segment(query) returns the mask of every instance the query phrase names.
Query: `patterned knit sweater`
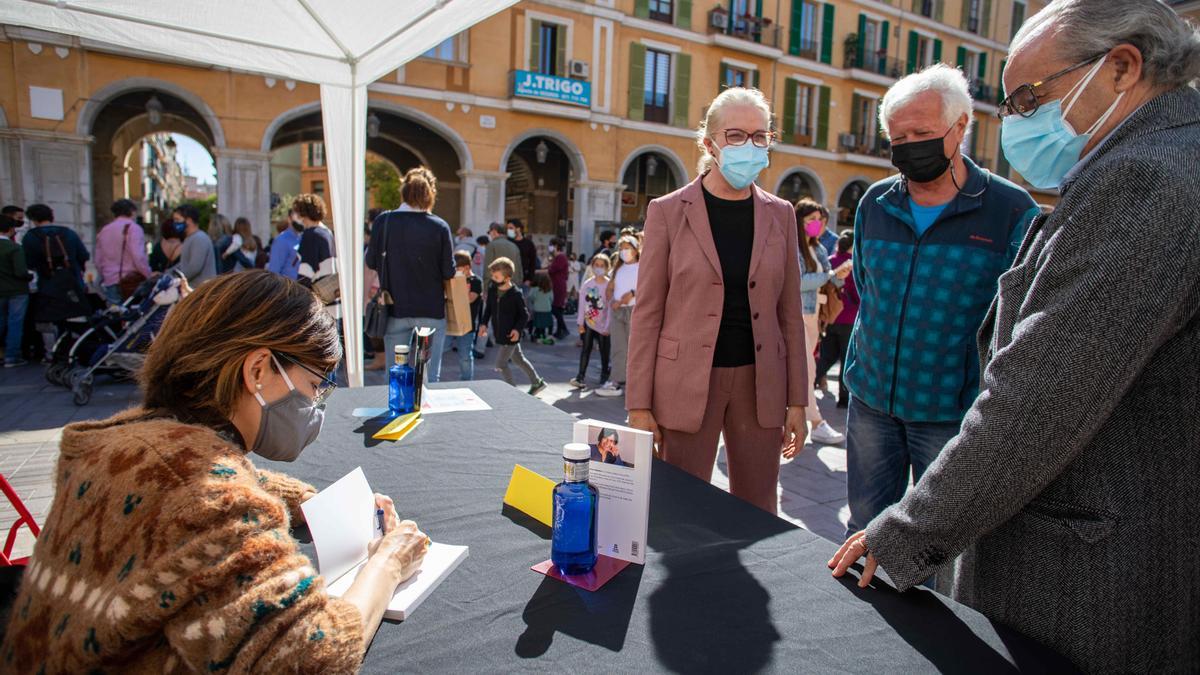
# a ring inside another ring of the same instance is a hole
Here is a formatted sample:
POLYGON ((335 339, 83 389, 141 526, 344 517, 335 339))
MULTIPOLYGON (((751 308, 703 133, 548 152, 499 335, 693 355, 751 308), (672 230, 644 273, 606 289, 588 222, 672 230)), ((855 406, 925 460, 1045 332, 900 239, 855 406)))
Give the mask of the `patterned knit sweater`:
POLYGON ((363 649, 362 616, 352 604, 326 596, 324 584, 289 533, 289 518, 298 518, 301 495, 312 488, 297 480, 253 468, 242 450, 208 428, 168 419, 147 419, 143 410, 131 409, 107 420, 69 425, 63 432, 54 501, 22 582, 0 654, 0 671, 13 673, 168 672, 240 673, 245 672, 351 673, 359 667, 363 649))

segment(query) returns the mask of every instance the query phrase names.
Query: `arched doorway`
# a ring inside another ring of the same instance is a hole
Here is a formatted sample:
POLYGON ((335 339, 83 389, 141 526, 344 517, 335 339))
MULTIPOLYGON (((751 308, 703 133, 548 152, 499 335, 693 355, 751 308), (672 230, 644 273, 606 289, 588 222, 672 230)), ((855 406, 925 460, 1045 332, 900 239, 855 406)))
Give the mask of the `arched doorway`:
MULTIPOLYGON (((461 190, 458 173, 462 167, 456 147, 438 131, 394 109, 371 105, 368 110, 367 130, 368 208, 394 209, 399 206, 398 195, 388 184, 391 172, 401 175, 410 169, 425 165, 437 178, 438 195, 433 212, 446 221, 454 231, 461 222, 461 190), (378 179, 372 184, 372 173, 378 179)), ((324 155, 322 118, 318 105, 291 114, 268 130, 269 139, 264 139, 264 149, 271 153, 271 179, 272 201, 279 202, 295 192, 313 192, 327 197, 328 181, 324 155)))
POLYGON ((812 174, 804 170, 793 170, 782 178, 775 194, 782 199, 794 204, 801 199, 806 198, 812 199, 820 203, 824 203, 824 192, 819 180, 812 174))
POLYGON ((621 180, 625 187, 621 195, 620 226, 641 226, 644 222, 648 203, 655 198, 671 193, 680 187, 687 180, 682 165, 676 157, 657 150, 638 151, 628 159, 621 180))
POLYGON ((140 204, 140 215, 153 236, 153 226, 177 204, 187 200, 215 201, 215 186, 190 185, 181 170, 177 137, 192 139, 202 151, 198 161, 211 163, 213 150, 224 142, 219 128, 213 129, 211 112, 199 110, 180 93, 148 85, 144 88, 127 89, 115 94, 84 114, 88 132, 94 139, 92 158, 92 199, 95 223, 99 227, 113 219, 109 207, 116 198, 129 198, 140 204))
POLYGON ((859 203, 869 186, 865 181, 856 179, 847 184, 842 190, 838 200, 837 219, 838 231, 853 228, 859 203))
POLYGON ((518 218, 525 224, 527 232, 541 242, 555 236, 569 240, 573 232, 571 215, 574 209, 574 186, 577 179, 571 157, 557 140, 547 136, 533 136, 520 142, 509 153, 505 169, 509 175, 505 185, 505 219, 518 218))

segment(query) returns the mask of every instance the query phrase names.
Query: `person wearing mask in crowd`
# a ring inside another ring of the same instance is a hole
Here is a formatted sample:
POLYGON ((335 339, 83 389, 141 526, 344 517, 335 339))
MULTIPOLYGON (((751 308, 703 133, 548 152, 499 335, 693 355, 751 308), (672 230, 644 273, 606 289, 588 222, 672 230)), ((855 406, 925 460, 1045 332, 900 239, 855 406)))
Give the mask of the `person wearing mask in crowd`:
POLYGON ((592 276, 583 283, 580 290, 580 304, 577 314, 577 323, 582 342, 578 374, 569 383, 573 388, 580 389, 586 387, 586 375, 589 364, 593 346, 599 349, 601 369, 599 381, 602 385, 608 381, 611 373, 609 325, 611 316, 608 293, 610 281, 611 262, 605 254, 596 254, 591 261, 592 276))
POLYGON ((632 316, 636 302, 636 292, 641 242, 634 233, 622 235, 618 242, 618 255, 614 263, 612 282, 608 288, 610 315, 609 326, 612 367, 611 379, 596 390, 597 395, 604 397, 617 397, 623 394, 626 382, 629 334, 632 316))
POLYGON ((540 270, 534 274, 533 287, 529 289, 528 301, 532 309, 531 337, 544 345, 553 345, 555 341, 551 334, 554 329, 553 300, 554 297, 552 283, 547 273, 540 270))
POLYGON ((872 185, 858 207, 854 232, 853 272, 861 300, 859 316, 847 353, 844 380, 851 393, 847 425, 847 492, 850 512, 847 537, 903 496, 911 474, 916 483, 958 429, 980 388, 975 337, 997 287, 997 279, 1012 263, 1029 221, 1038 213, 1035 203, 1021 187, 979 168, 960 151, 973 113, 968 81, 961 71, 941 63, 902 79, 889 90, 880 104, 879 119, 892 144, 892 162, 901 173, 872 185))
POLYGON ((771 140, 771 110, 760 90, 736 87, 723 90, 709 105, 695 136, 702 153, 697 179, 672 194, 651 201, 647 211, 630 336, 626 398, 630 426, 653 432, 663 459, 706 481, 710 481, 720 440, 724 434, 731 493, 771 513, 777 512, 777 489, 781 453, 789 444, 803 442, 812 381, 805 354, 813 348, 804 339, 795 212, 791 204, 765 192, 753 182, 768 165, 771 140))
POLYGON ((216 276, 216 252, 211 240, 198 226, 199 213, 195 206, 188 204, 177 206, 172 215, 177 228, 181 224, 184 229, 184 238, 178 262, 172 269, 177 270, 184 275, 192 288, 196 288, 202 283, 216 276))
POLYGON ((618 234, 610 230, 602 230, 599 236, 599 246, 592 255, 604 254, 611 259, 613 256, 618 234))
POLYGON ((488 269, 492 282, 488 289, 488 296, 480 321, 479 333, 484 336, 489 332, 487 324, 491 323, 497 350, 496 368, 509 385, 515 385, 509 362, 516 362, 530 380, 529 395, 535 396, 545 389, 547 385, 524 355, 520 343, 522 333, 530 321, 525 300, 513 282, 514 261, 502 257, 492 262, 488 269))
MULTIPOLYGON (((843 303, 842 310, 832 323, 828 325, 821 341, 816 371, 816 381, 822 381, 834 364, 839 364, 843 375, 845 368, 845 357, 860 302, 852 273, 843 280, 841 295, 843 303)), ((830 260, 830 265, 836 270, 852 258, 853 232, 846 232, 838 239, 837 252, 830 260)), ((849 400, 849 391, 844 382, 840 382, 837 403, 837 408, 847 408, 849 400)))
MULTIPOLYGON (((234 259, 226 257, 226 251, 230 250, 231 246, 235 239, 234 225, 224 214, 215 213, 210 216, 208 231, 216 256, 216 263, 218 275, 231 272, 236 263, 234 259)), ((236 250, 236 246, 231 247, 236 250)))
POLYGON ((234 272, 258 268, 256 262, 261 249, 261 243, 257 236, 253 234, 251 222, 243 217, 238 217, 234 224, 234 232, 226 248, 222 253, 224 262, 233 261, 228 271, 234 272))
POLYGON ((507 235, 516 245, 520 255, 521 268, 523 272, 523 281, 519 286, 524 285, 523 293, 527 293, 533 286, 533 277, 538 269, 536 244, 530 239, 525 236, 525 226, 520 219, 514 218, 507 221, 507 235))
POLYGON ((72 228, 55 225, 53 210, 44 203, 28 206, 26 214, 33 227, 26 234, 22 242, 27 268, 36 274, 37 292, 32 295, 27 315, 32 314, 32 320, 41 336, 45 353, 49 355, 60 332, 61 322, 72 318, 90 315, 95 310, 88 298, 83 272, 90 257, 82 241, 72 228))
MULTIPOLYGON (((324 200, 318 195, 310 193, 297 195, 293 202, 292 209, 297 215, 303 227, 297 251, 300 257, 300 264, 297 270, 297 280, 304 285, 310 286, 318 280, 338 273, 336 255, 336 248, 333 233, 323 222, 327 212, 324 200)), ((340 319, 340 298, 326 305, 326 310, 334 319, 340 319)))
POLYGON ((398 209, 381 214, 374 224, 366 265, 378 273, 382 284, 392 297, 391 314, 384 340, 386 353, 390 359, 396 345, 409 345, 416 328, 433 328, 425 373, 427 382, 439 382, 446 339, 445 282, 456 275, 449 224, 432 213, 437 194, 436 178, 428 168, 420 167, 409 170, 403 177, 401 187, 403 202, 398 209))
POLYGON ((477 278, 482 278, 483 251, 486 244, 480 245, 470 229, 464 226, 459 228, 457 234, 457 238, 454 243, 454 251, 465 251, 471 257, 472 263, 472 273, 477 278))
POLYGON ((185 227, 181 227, 184 223, 177 223, 172 217, 168 217, 159 224, 160 236, 153 246, 148 258, 148 263, 151 270, 156 273, 163 273, 177 262, 180 255, 185 227))
POLYGON ((465 251, 454 252, 456 274, 465 278, 467 282, 468 296, 472 325, 471 331, 455 338, 455 348, 458 354, 460 370, 460 380, 465 381, 473 380, 475 356, 474 346, 479 326, 479 318, 483 302, 482 297, 482 280, 474 275, 471 264, 471 256, 465 251))
POLYGON ((303 668, 321 672, 356 672, 397 586, 418 571, 429 541, 413 522, 400 520, 391 499, 376 494, 375 505, 385 513, 384 535, 368 546, 365 566, 341 598, 328 596, 326 583, 287 530, 305 521, 301 503, 317 494, 314 487, 280 473, 255 468, 251 455, 277 461, 292 461, 320 435, 325 402, 335 388, 330 375, 341 357, 337 326, 310 291, 277 275, 259 270, 219 277, 192 292, 173 307, 149 349, 140 377, 142 404, 108 418, 71 424, 63 430, 54 498, 43 531, 70 535, 41 538, 31 557, 8 626, 3 649, 11 672, 91 672, 103 669, 130 672, 283 672, 303 668), (62 585, 41 580, 63 579, 75 592, 61 593, 62 585), (50 615, 73 615, 74 621, 47 620, 50 615))
POLYGON ((271 246, 267 269, 272 272, 296 280, 300 263, 299 246, 303 225, 294 211, 289 211, 287 219, 281 226, 271 246))
MULTIPOLYGON (((825 231, 824 222, 819 216, 823 207, 815 201, 806 198, 798 201, 795 207, 800 245, 802 305, 806 344, 817 345, 820 340, 819 313, 822 287, 829 282, 840 288, 844 280, 851 272, 851 263, 845 262, 835 269, 831 264, 819 237, 825 231)), ((810 393, 811 404, 806 409, 807 422, 810 426, 810 440, 815 444, 839 444, 845 441, 845 436, 834 429, 822 417, 816 402, 815 393, 810 393)), ((806 353, 808 373, 816 372, 815 357, 811 349, 806 353)), ((792 457, 798 448, 792 447, 784 457, 792 457)))
POLYGON ((832 257, 835 253, 838 240, 838 235, 829 229, 829 210, 823 205, 810 198, 804 198, 796 204, 803 202, 812 210, 808 211, 805 222, 799 223, 801 228, 808 229, 808 221, 817 220, 821 223, 820 234, 816 237, 824 249, 828 257, 832 257))
POLYGON ((991 619, 1039 640, 1069 658, 1081 672, 1195 672, 1200 669, 1200 580, 1195 573, 1200 547, 1194 525, 1200 517, 1200 395, 1196 356, 1200 353, 1200 205, 1194 186, 1200 163, 1200 30, 1157 0, 1055 0, 1024 23, 1016 34, 1003 78, 1001 145, 1014 170, 1037 187, 1060 192, 1055 211, 1034 219, 1011 268, 1003 274, 978 337, 983 376, 982 390, 953 438, 913 491, 853 535, 829 564, 839 577, 852 562, 867 556, 859 586, 867 586, 880 565, 897 588, 905 591, 960 554, 953 594, 991 619))
POLYGON ((97 233, 94 260, 101 277, 101 282, 106 298, 111 304, 118 305, 136 289, 137 285, 151 275, 145 244, 145 235, 141 225, 134 220, 138 206, 130 199, 119 199, 113 203, 110 210, 115 218, 97 233))
POLYGON ((553 337, 558 340, 564 339, 570 334, 566 326, 564 316, 568 295, 568 288, 570 272, 570 264, 564 252, 564 243, 561 238, 555 237, 550 242, 547 249, 550 260, 547 272, 552 285, 553 293, 552 312, 555 323, 554 333, 553 337))
MULTIPOLYGON (((516 243, 507 237, 507 226, 494 222, 488 229, 488 236, 490 240, 485 250, 484 267, 490 270, 492 262, 502 257, 508 259, 514 267, 512 275, 513 284, 518 287, 522 287, 525 271, 521 264, 521 256, 520 251, 516 243)), ((490 272, 484 286, 491 286, 491 276, 490 272)), ((531 275, 533 270, 528 270, 531 275)))
POLYGON ((30 225, 27 221, 24 209, 19 206, 10 204, 3 207, 0 211, 0 215, 6 216, 14 221, 15 227, 13 241, 18 244, 21 244, 25 233, 30 229, 30 225))
POLYGON ((4 359, 3 364, 5 368, 20 367, 28 362, 22 358, 22 344, 24 328, 24 321, 29 299, 29 284, 31 277, 28 271, 24 250, 13 239, 16 229, 16 221, 5 215, 0 215, 0 334, 4 335, 0 343, 4 350, 4 359))

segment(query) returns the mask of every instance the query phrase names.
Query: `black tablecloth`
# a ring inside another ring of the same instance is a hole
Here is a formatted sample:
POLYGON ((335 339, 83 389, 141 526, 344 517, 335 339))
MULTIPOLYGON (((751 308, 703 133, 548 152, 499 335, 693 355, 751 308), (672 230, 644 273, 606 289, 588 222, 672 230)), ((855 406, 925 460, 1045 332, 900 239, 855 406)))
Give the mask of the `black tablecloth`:
POLYGON ((1071 668, 1059 655, 955 602, 923 589, 898 594, 888 586, 860 591, 851 576, 835 581, 824 565, 837 549, 831 542, 774 517, 656 459, 653 470, 647 565, 631 565, 597 593, 588 593, 530 571, 530 565, 549 558, 548 528, 501 506, 513 465, 519 463, 559 481, 561 445, 571 439, 573 418, 498 381, 469 383, 493 410, 431 415, 402 443, 380 442, 369 438, 383 423, 352 417, 355 407, 384 407, 387 396, 383 387, 339 391, 331 398, 321 439, 291 465, 255 460, 260 466, 284 471, 323 488, 361 464, 374 490, 392 496, 402 517, 412 518, 438 542, 470 545, 469 557, 406 622, 382 625, 365 659, 364 672, 640 671, 783 672, 1062 671, 1071 668))

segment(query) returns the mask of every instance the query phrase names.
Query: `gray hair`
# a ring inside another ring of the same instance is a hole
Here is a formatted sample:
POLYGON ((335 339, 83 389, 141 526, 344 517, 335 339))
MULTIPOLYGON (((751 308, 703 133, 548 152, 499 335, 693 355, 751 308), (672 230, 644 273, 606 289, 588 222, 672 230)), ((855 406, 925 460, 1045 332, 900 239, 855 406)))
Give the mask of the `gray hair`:
POLYGON ((973 104, 966 77, 961 70, 939 63, 918 72, 906 76, 891 87, 883 97, 878 113, 881 130, 890 137, 887 123, 893 113, 909 104, 918 96, 926 92, 934 92, 940 95, 943 105, 943 118, 947 126, 953 124, 966 114, 968 131, 971 127, 973 104))
POLYGON ((1200 34, 1194 26, 1159 0, 1055 0, 1024 23, 1013 40, 1010 51, 1015 52, 1022 46, 1045 33, 1057 39, 1065 62, 1077 63, 1107 52, 1121 43, 1133 44, 1142 54, 1144 75, 1151 84, 1171 88, 1186 86, 1200 78, 1200 34))
POLYGON ((719 120, 723 110, 729 107, 743 105, 757 108, 763 112, 769 126, 772 119, 770 106, 762 92, 755 88, 733 87, 724 90, 717 95, 709 105, 695 133, 696 142, 701 154, 697 167, 698 173, 702 175, 711 169, 714 161, 704 144, 704 139, 708 137, 711 129, 721 126, 719 120))

